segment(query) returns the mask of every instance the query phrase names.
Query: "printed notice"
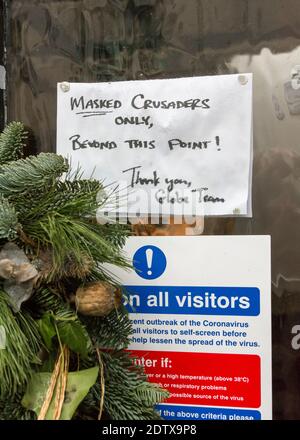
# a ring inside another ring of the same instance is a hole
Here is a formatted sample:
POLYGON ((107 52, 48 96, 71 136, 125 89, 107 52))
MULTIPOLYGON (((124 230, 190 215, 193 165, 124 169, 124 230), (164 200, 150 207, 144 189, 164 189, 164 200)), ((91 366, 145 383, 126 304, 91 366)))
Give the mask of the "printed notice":
POLYGON ((113 185, 115 198, 110 209, 122 214, 137 216, 150 213, 156 215, 234 215, 251 216, 252 134, 252 74, 244 74, 156 80, 102 83, 59 83, 57 109, 57 153, 70 158, 74 167, 79 164, 86 177, 92 176, 113 185))
POLYGON ((128 240, 124 250, 133 263, 134 271, 125 271, 109 267, 123 284, 126 295, 125 305, 128 309, 133 328, 130 349, 136 358, 135 362, 144 367, 149 379, 169 391, 169 398, 157 408, 164 419, 185 420, 249 420, 272 419, 271 370, 271 319, 270 236, 202 236, 197 237, 132 237, 128 240))

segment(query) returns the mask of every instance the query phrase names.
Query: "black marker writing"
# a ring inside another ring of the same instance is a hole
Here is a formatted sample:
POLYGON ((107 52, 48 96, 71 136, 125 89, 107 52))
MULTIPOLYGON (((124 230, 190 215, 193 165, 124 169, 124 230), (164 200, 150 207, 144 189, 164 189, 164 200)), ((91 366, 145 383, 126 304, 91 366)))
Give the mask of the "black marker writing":
POLYGON ((212 142, 207 140, 203 141, 199 141, 185 142, 179 139, 173 139, 168 141, 169 148, 171 151, 175 149, 175 147, 181 148, 185 148, 194 150, 198 149, 199 150, 207 149, 209 144, 212 142))
POLYGON ((68 139, 71 141, 72 145, 72 150, 74 151, 79 149, 94 148, 102 150, 105 149, 113 149, 117 148, 117 144, 113 141, 101 141, 93 140, 91 141, 87 139, 83 140, 80 140, 80 135, 77 134, 72 136, 68 139))
POLYGON ((126 140, 123 142, 127 143, 129 148, 132 149, 142 149, 140 148, 149 149, 155 149, 155 140, 147 141, 143 141, 136 139, 132 139, 130 140, 126 140))
POLYGON ((72 111, 75 109, 88 110, 103 109, 120 108, 122 105, 121 101, 117 100, 109 99, 99 99, 101 98, 93 99, 87 99, 83 96, 78 97, 80 98, 72 97, 70 99, 70 106, 72 111))
POLYGON ((152 185, 156 186, 160 183, 160 179, 158 176, 157 171, 153 171, 151 177, 147 177, 141 176, 141 171, 140 173, 141 166, 136 166, 122 171, 122 173, 125 173, 130 172, 131 174, 131 182, 130 186, 133 188, 136 185, 152 185))
POLYGON ((209 109, 210 107, 209 103, 211 99, 205 98, 207 99, 200 99, 200 98, 184 100, 185 101, 178 100, 174 101, 145 99, 145 96, 142 94, 138 94, 132 98, 131 104, 133 108, 138 109, 182 109, 189 108, 194 111, 196 108, 209 109))
POLYGON ((170 204, 175 204, 188 203, 189 201, 188 197, 186 196, 182 196, 179 192, 175 191, 174 193, 170 194, 164 190, 160 189, 156 192, 155 197, 159 204, 169 203, 170 204))
POLYGON ((167 185, 167 189, 170 193, 173 190, 176 185, 185 185, 188 189, 191 185, 191 181, 186 180, 181 178, 165 178, 165 182, 167 185))
POLYGON ((125 117, 119 116, 115 118, 115 124, 118 125, 145 125, 151 128, 153 125, 150 120, 150 116, 145 116, 139 117, 135 116, 125 117))
POLYGON ((224 203, 225 201, 226 200, 222 197, 216 197, 211 195, 205 194, 206 195, 202 194, 207 191, 208 191, 208 188, 196 188, 198 189, 194 189, 190 192, 194 193, 198 193, 198 202, 200 203, 204 202, 205 203, 211 202, 212 203, 224 203))

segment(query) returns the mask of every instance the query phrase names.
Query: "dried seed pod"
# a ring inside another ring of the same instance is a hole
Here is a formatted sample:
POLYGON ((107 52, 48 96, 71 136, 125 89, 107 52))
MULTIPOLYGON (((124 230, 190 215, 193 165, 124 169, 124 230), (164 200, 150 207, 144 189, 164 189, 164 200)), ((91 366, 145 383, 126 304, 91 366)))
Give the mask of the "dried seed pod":
POLYGON ((75 298, 75 302, 77 310, 81 313, 85 315, 96 316, 105 316, 109 314, 113 309, 119 306, 121 296, 117 289, 113 286, 105 282, 93 282, 77 289, 75 298))
POLYGON ((28 263, 23 263, 15 267, 14 272, 14 277, 17 283, 20 284, 26 282, 35 278, 38 276, 38 272, 34 266, 32 264, 28 263))
POLYGON ((6 279, 12 278, 13 276, 15 265, 13 261, 9 259, 5 258, 0 260, 0 277, 6 279))

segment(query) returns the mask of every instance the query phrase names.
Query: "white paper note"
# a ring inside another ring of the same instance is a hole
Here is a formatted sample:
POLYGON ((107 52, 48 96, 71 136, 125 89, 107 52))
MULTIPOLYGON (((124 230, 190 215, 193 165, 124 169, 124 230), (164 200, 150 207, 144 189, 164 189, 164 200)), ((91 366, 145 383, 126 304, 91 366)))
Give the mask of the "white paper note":
POLYGON ((118 183, 122 202, 114 209, 125 215, 149 214, 202 215, 251 216, 252 128, 252 74, 243 74, 156 80, 104 83, 58 83, 57 126, 57 152, 70 158, 73 166, 81 165, 85 177, 93 176, 102 180, 107 184, 118 183))

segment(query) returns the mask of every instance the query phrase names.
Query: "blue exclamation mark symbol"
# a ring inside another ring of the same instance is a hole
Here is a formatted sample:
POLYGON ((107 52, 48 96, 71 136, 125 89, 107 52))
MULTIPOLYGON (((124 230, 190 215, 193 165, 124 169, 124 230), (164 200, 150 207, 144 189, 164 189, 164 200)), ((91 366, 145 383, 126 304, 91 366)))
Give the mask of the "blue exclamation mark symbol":
POLYGON ((155 279, 162 275, 166 268, 167 264, 167 260, 165 255, 163 251, 155 246, 149 245, 139 248, 135 253, 133 259, 133 265, 136 272, 141 278, 148 279, 155 279))

